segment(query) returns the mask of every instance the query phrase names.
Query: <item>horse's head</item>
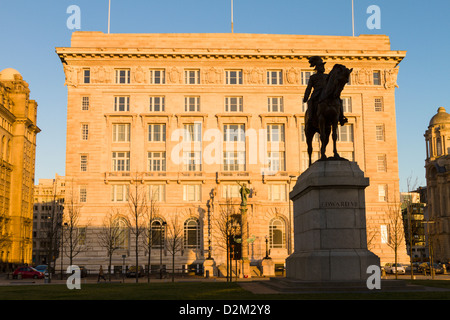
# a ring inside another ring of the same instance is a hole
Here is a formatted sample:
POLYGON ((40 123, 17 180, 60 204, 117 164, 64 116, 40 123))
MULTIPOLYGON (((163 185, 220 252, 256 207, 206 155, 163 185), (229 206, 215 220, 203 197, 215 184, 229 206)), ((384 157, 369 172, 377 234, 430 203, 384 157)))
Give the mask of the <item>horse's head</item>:
POLYGON ((329 74, 329 76, 326 88, 322 93, 322 100, 329 98, 336 98, 340 96, 340 94, 344 87, 349 81, 350 75, 353 70, 348 68, 343 65, 339 64, 334 64, 333 68, 329 74))

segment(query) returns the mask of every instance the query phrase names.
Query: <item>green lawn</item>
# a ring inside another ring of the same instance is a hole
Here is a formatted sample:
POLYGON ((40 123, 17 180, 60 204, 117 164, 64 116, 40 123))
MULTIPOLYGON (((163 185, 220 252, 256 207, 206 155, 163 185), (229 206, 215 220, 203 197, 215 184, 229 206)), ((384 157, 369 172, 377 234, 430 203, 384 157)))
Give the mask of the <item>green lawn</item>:
MULTIPOLYGON (((216 282, 192 282, 158 283, 123 284, 119 283, 82 284, 80 290, 70 290, 64 285, 55 284, 41 285, 30 285, 0 286, 0 300, 128 300, 295 300, 316 300, 320 299, 343 300, 357 300, 390 299, 408 300, 412 299, 441 300, 450 300, 450 292, 432 292, 424 291, 401 293, 390 293, 370 292, 366 294, 355 293, 341 294, 326 293, 318 294, 254 294, 243 289, 236 283, 216 282)), ((416 280, 413 284, 421 284, 429 286, 435 286, 450 289, 450 281, 426 281, 416 280)))

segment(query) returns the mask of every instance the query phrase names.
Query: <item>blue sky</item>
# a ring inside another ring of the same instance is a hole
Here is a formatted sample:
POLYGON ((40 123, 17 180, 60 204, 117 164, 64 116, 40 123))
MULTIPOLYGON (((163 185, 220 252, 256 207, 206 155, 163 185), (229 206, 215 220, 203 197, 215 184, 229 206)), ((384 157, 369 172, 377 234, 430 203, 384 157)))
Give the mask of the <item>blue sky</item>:
MULTIPOLYGON (((450 19, 450 0, 355 0, 355 34, 387 34, 391 41, 391 50, 407 50, 407 55, 400 65, 396 95, 397 128, 400 180, 400 191, 406 191, 406 179, 410 176, 417 177, 420 186, 426 185, 424 166, 425 152, 424 133, 431 118, 440 106, 445 106, 450 113, 450 79, 447 75, 450 70, 450 19), (365 24, 370 15, 366 12, 369 5, 377 5, 381 10, 381 29, 369 30, 365 24)), ((20 0, 10 1, 0 0, 0 70, 11 67, 18 70, 30 85, 31 97, 38 102, 38 125, 42 130, 37 139, 36 170, 36 182, 42 178, 52 178, 56 174, 65 175, 65 135, 67 94, 62 66, 55 52, 55 47, 70 46, 71 30, 67 29, 66 22, 70 15, 66 11, 71 4, 81 8, 81 31, 107 31, 108 0, 50 0, 42 1, 20 0)), ((352 35, 351 0, 271 0, 234 0, 234 33, 329 35, 352 35)), ((231 31, 231 0, 167 0, 163 1, 145 0, 112 0, 111 15, 111 33, 226 33, 231 31)))

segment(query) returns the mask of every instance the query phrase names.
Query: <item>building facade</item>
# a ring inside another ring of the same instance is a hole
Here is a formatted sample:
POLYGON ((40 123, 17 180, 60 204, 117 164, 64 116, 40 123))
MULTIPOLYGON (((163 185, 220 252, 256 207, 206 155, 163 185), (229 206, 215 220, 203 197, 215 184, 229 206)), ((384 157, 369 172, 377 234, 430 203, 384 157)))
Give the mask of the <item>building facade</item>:
POLYGON ((446 111, 444 107, 440 107, 430 121, 428 128, 424 134, 426 143, 426 158, 425 163, 427 187, 427 214, 426 219, 428 240, 431 248, 429 249, 434 261, 446 262, 450 261, 450 205, 449 201, 450 183, 450 158, 449 154, 450 140, 450 116, 446 111))
MULTIPOLYGON (((385 262, 392 262, 394 254, 387 244, 389 229, 385 218, 389 202, 399 199, 397 145, 394 95, 399 64, 406 52, 392 50, 387 36, 360 36, 356 37, 238 34, 104 34, 100 32, 73 32, 71 47, 55 48, 64 67, 68 96, 66 182, 83 218, 79 225, 84 228, 90 246, 77 257, 82 265, 97 267, 106 263, 106 254, 95 242, 95 229, 100 227, 106 214, 115 210, 118 220, 130 221, 128 216, 131 190, 142 189, 156 200, 158 209, 152 224, 154 234, 168 236, 169 227, 175 218, 182 228, 183 248, 176 256, 177 269, 182 265, 201 264, 210 254, 218 266, 225 264, 226 250, 216 224, 222 213, 232 207, 237 213, 241 200, 239 191, 244 182, 250 190, 247 206, 246 224, 247 234, 242 240, 252 264, 257 265, 266 255, 266 243, 275 264, 283 265, 286 257, 293 252, 292 208, 288 195, 300 173, 308 168, 308 157, 304 131, 304 114, 307 106, 302 101, 309 78, 314 72, 307 61, 310 56, 318 55, 325 59, 327 74, 337 62, 353 69, 351 80, 342 93, 343 104, 348 123, 339 130, 338 150, 343 157, 356 162, 370 179, 370 185, 366 190, 366 200, 369 248, 385 262)), ((122 265, 122 255, 126 256, 126 264, 133 264, 135 246, 132 234, 128 234, 113 258, 113 264, 122 265)), ((170 253, 158 243, 151 252, 153 264, 171 265, 170 253)), ((313 160, 318 159, 319 143, 315 138, 313 160)), ((142 265, 146 264, 146 251, 142 248, 142 265)), ((404 260, 408 261, 404 247, 404 260)))
POLYGON ((9 68, 0 72, 0 157, 1 161, 0 170, 0 263, 10 266, 14 264, 31 263, 32 257, 32 234, 33 194, 35 167, 36 136, 40 131, 36 124, 37 108, 37 102, 30 99, 30 92, 29 87, 17 70, 9 68))

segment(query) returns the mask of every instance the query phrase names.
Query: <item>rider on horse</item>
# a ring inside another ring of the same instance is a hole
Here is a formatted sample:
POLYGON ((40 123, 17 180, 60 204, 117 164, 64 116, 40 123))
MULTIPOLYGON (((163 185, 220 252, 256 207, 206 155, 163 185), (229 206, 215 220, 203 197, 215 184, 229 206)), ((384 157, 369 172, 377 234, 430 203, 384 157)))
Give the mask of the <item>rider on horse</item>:
MULTIPOLYGON (((308 122, 312 122, 315 117, 316 117, 317 107, 322 90, 325 89, 328 79, 328 74, 325 74, 325 62, 323 62, 322 58, 318 56, 314 56, 309 58, 309 62, 311 67, 315 67, 316 74, 311 75, 309 80, 308 85, 305 91, 303 102, 308 102, 309 117, 308 122), (313 88, 314 90, 310 98, 309 97, 313 88)), ((343 108, 341 103, 339 119, 340 125, 343 126, 348 120, 343 114, 343 108)))

